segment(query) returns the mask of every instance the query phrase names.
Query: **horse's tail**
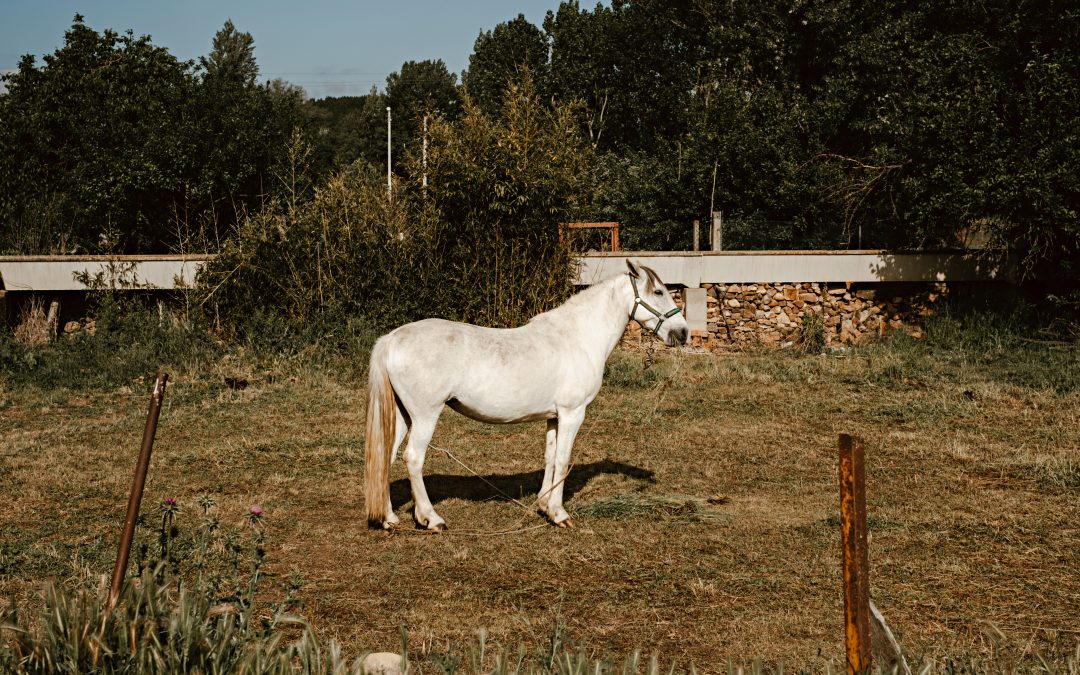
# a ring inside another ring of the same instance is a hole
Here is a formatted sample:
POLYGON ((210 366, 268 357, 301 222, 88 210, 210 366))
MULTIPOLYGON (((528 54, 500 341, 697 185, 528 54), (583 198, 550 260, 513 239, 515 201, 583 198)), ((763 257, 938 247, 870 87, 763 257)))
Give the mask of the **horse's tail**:
POLYGON ((364 489, 366 517, 369 525, 375 527, 383 527, 387 518, 387 505, 389 501, 389 471, 396 431, 396 406, 393 388, 388 375, 387 364, 389 353, 389 340, 384 336, 375 343, 370 360, 365 442, 365 474, 364 489))

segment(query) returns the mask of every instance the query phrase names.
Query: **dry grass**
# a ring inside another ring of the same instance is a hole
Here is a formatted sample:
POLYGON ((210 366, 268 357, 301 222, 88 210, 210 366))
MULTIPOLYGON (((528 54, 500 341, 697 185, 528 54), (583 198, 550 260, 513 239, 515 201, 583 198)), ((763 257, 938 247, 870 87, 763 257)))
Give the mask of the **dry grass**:
MULTIPOLYGON (((193 514, 199 493, 213 494, 224 519, 239 521, 253 503, 266 509, 269 569, 282 579, 294 568, 304 573, 306 613, 323 635, 336 635, 350 652, 397 649, 399 625, 406 624, 415 661, 431 672, 427 656, 462 651, 485 626, 490 643, 544 653, 556 629, 595 656, 628 654, 635 649, 711 673, 756 657, 810 670, 842 659, 836 440, 840 431, 863 436, 867 446, 873 595, 914 660, 983 659, 1001 651, 1018 664, 1035 665, 1035 651, 1062 660, 1080 639, 1080 394, 1017 385, 994 369, 946 358, 917 362, 885 350, 840 357, 735 356, 661 356, 658 378, 633 384, 639 357, 617 353, 614 372, 623 386, 606 386, 590 410, 576 448, 566 503, 579 527, 570 532, 542 526, 543 520, 505 496, 530 504, 542 480, 543 425, 488 427, 446 412, 434 439, 483 478, 477 478, 437 449, 428 453, 427 483, 434 502, 452 529, 445 535, 370 532, 361 515, 363 385, 311 377, 267 383, 254 374, 242 392, 222 387, 219 378, 175 382, 166 397, 144 508, 153 524, 155 503, 171 495, 193 514), (1004 647, 991 625, 1009 637, 1004 647)), ((100 394, 0 392, 4 407, 0 430, 0 593, 17 595, 24 606, 46 577, 77 582, 109 571, 145 414, 148 391, 136 387, 100 394)), ((410 523, 404 466, 394 466, 392 497, 410 523)))
POLYGON ((54 327, 50 323, 43 300, 35 296, 19 313, 19 320, 13 331, 16 341, 27 347, 36 347, 49 343, 54 336, 54 327))

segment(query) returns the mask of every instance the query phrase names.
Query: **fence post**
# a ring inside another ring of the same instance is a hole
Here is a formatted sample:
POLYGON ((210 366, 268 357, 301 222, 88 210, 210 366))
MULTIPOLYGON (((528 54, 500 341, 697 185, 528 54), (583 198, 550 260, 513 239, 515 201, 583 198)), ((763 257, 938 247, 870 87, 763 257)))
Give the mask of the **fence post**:
POLYGON ((869 671, 871 650, 870 629, 870 611, 865 486, 864 449, 860 438, 841 433, 839 437, 840 459, 839 463, 841 534, 842 541, 846 656, 849 675, 860 675, 869 671))
POLYGON ((140 507, 162 401, 168 377, 166 373, 158 372, 149 406, 140 453, 138 459, 132 488, 129 498, 122 536, 114 569, 107 603, 109 607, 114 606, 118 598, 125 575, 136 523, 140 507))
POLYGON ((700 222, 697 218, 692 221, 693 229, 693 251, 700 251, 700 222))
POLYGON ((711 216, 712 220, 711 235, 710 242, 712 251, 723 251, 722 224, 722 211, 712 211, 711 216))

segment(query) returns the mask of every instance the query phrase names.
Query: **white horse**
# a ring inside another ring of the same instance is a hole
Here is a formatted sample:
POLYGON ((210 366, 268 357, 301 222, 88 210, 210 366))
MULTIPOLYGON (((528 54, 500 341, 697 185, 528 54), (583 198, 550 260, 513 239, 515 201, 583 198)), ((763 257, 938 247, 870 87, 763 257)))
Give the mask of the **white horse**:
POLYGON ((606 361, 623 334, 629 320, 636 320, 671 347, 685 343, 688 331, 685 319, 655 271, 628 261, 629 273, 601 282, 571 297, 565 304, 532 318, 525 326, 509 329, 488 328, 432 318, 404 325, 381 337, 374 346, 370 360, 366 442, 365 497, 368 525, 388 528, 399 522, 389 497, 389 469, 407 432, 411 432, 404 453, 411 485, 415 522, 431 531, 446 530, 445 520, 436 513, 427 494, 422 474, 425 453, 445 404, 471 418, 492 424, 547 420, 544 476, 538 499, 539 507, 556 526, 573 526, 563 504, 563 486, 568 470, 572 447, 587 407, 600 390, 606 361))

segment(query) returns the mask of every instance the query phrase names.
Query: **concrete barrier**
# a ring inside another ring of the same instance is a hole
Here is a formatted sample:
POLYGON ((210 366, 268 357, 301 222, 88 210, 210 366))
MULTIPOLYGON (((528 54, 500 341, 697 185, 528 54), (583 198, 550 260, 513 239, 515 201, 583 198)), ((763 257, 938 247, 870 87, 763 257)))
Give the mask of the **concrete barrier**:
POLYGON ((76 256, 0 256, 0 288, 9 292, 31 292, 84 291, 90 288, 79 279, 99 280, 107 287, 117 288, 170 290, 193 286, 199 269, 214 255, 196 255, 76 256))
POLYGON ((625 271, 625 259, 631 259, 653 268, 667 284, 696 288, 705 284, 728 283, 858 283, 983 281, 1008 280, 1006 272, 1001 266, 981 259, 975 254, 966 252, 914 253, 896 253, 885 251, 783 251, 779 252, 638 252, 592 253, 581 256, 577 284, 587 286, 625 271))

